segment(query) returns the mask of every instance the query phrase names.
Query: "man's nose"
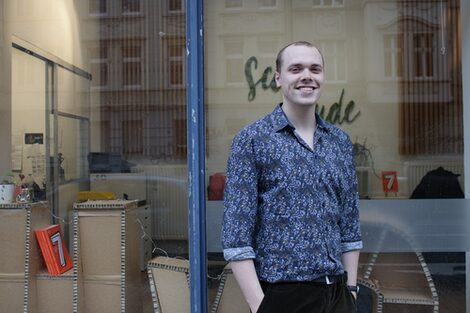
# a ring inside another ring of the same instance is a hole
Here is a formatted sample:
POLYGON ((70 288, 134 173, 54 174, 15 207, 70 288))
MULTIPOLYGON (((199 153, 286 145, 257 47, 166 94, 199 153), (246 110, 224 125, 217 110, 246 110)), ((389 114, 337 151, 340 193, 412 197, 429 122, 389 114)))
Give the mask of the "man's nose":
POLYGON ((303 80, 306 79, 313 80, 313 73, 307 68, 306 68, 302 71, 301 75, 301 79, 303 80))

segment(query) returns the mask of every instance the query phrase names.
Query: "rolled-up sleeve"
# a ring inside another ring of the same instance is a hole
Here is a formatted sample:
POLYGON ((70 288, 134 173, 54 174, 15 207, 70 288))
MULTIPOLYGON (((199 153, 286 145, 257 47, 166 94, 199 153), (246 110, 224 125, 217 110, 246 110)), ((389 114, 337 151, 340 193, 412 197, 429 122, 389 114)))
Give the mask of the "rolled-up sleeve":
POLYGON ((339 224, 341 231, 341 245, 343 253, 349 251, 362 249, 363 245, 361 235, 359 216, 359 200, 357 188, 357 178, 353 154, 352 144, 348 137, 345 154, 346 159, 344 163, 345 168, 345 172, 342 201, 342 212, 339 224))
POLYGON ((258 194, 257 190, 258 178, 258 172, 256 166, 256 159, 253 146, 253 140, 243 131, 236 135, 232 143, 232 147, 227 166, 227 177, 225 185, 224 200, 224 213, 222 229, 222 243, 224 251, 224 256, 227 261, 231 261, 249 259, 255 258, 255 253, 253 248, 255 224, 257 215, 257 208, 258 194))

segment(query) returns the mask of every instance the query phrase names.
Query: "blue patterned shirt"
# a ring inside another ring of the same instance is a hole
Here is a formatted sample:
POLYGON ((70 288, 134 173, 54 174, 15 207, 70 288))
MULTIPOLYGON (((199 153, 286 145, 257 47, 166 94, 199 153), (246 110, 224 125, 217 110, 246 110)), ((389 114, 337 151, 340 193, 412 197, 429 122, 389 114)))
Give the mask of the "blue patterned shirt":
POLYGON ((344 252, 362 248, 358 209, 357 181, 352 151, 352 144, 346 133, 316 116, 317 127, 314 136, 313 150, 300 138, 282 110, 281 104, 270 114, 241 130, 234 138, 228 164, 224 203, 224 218, 222 230, 222 239, 225 260, 230 261, 253 259, 259 279, 267 282, 290 281, 309 281, 324 275, 335 275, 345 272, 340 258, 344 252))

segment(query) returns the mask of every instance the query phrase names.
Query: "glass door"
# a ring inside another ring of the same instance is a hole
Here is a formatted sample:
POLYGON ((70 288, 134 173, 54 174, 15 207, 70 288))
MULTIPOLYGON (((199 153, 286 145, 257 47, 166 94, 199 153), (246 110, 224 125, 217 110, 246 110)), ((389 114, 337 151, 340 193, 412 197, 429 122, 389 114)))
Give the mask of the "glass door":
POLYGON ((79 190, 89 190, 88 157, 90 141, 90 74, 42 52, 29 50, 25 47, 14 44, 12 60, 12 101, 13 105, 12 128, 12 161, 14 173, 21 185, 31 187, 34 191, 33 196, 35 201, 46 200, 50 202, 53 223, 60 223, 67 239, 68 230, 73 204, 77 199, 79 190))

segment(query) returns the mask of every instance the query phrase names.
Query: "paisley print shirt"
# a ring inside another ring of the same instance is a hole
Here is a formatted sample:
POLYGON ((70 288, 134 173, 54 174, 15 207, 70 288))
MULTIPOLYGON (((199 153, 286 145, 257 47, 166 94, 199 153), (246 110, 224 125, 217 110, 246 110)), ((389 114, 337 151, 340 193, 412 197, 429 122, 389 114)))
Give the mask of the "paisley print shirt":
POLYGON ((317 127, 314 136, 313 151, 298 135, 279 104, 272 113, 241 130, 234 138, 228 163, 224 200, 224 218, 222 230, 222 240, 225 259, 229 261, 253 259, 259 280, 271 282, 288 281, 309 281, 325 275, 336 275, 344 272, 341 260, 342 253, 362 248, 358 209, 357 181, 350 139, 342 130, 324 121, 316 114, 317 127))

